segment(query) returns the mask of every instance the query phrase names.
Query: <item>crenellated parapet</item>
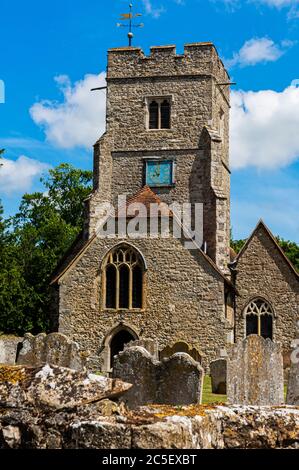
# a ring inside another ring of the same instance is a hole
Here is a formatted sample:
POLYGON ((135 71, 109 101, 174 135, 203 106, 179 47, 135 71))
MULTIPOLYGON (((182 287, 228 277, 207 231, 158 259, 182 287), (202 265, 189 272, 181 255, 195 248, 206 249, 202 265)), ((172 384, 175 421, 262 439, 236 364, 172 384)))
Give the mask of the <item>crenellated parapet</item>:
POLYGON ((146 56, 141 48, 116 48, 108 50, 108 80, 119 79, 124 79, 140 77, 184 76, 213 75, 217 81, 228 81, 229 77, 215 47, 212 43, 206 42, 204 43, 185 44, 183 54, 176 54, 176 45, 162 46, 152 46, 150 49, 150 55, 146 56))

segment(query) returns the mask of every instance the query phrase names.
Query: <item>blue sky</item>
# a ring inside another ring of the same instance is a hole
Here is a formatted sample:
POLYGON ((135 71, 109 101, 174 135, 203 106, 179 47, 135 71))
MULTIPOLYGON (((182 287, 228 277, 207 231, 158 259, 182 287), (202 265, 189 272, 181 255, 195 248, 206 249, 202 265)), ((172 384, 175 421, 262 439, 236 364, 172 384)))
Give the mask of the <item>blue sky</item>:
MULTIPOLYGON (((151 45, 176 44, 179 52, 183 50, 183 43, 213 41, 236 83, 232 96, 232 143, 231 148, 232 178, 232 225, 235 238, 247 237, 261 217, 275 234, 299 242, 299 59, 299 0, 140 0, 134 2, 135 8, 143 14, 144 29, 136 31, 135 43, 148 52, 151 45)), ((120 13, 127 11, 128 0, 75 0, 13 1, 1 0, 0 61, 0 80, 4 80, 6 89, 5 103, 0 105, 0 148, 6 148, 4 164, 0 173, 0 194, 7 215, 16 212, 22 193, 40 189, 39 180, 41 173, 61 162, 70 162, 79 167, 92 169, 92 144, 104 129, 104 93, 90 94, 89 90, 91 86, 103 83, 108 48, 126 45, 125 31, 115 27, 120 13)))

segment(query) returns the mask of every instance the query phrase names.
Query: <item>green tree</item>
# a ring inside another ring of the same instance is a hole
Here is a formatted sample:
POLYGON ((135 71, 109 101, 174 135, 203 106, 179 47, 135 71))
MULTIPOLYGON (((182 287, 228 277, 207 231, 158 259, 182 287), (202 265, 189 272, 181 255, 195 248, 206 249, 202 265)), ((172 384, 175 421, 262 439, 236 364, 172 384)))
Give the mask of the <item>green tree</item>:
MULTIPOLYGON (((9 220, 5 220, 3 216, 3 207, 0 199, 0 332, 14 332, 18 333, 32 328, 31 320, 25 315, 34 297, 34 291, 28 289, 19 264, 19 252, 14 242, 14 238, 11 229, 9 220)), ((0 159, 5 151, 0 150, 0 159)))
MULTIPOLYGON (((277 235, 276 239, 278 243, 288 258, 292 263, 299 273, 299 245, 296 243, 291 241, 287 241, 282 238, 278 236, 277 235)), ((231 237, 231 246, 237 254, 240 252, 246 242, 246 239, 234 240, 232 236, 231 237)))
POLYGON ((246 239, 235 240, 231 239, 231 247, 236 253, 237 255, 240 252, 246 242, 246 239))
POLYGON ((286 255, 290 260, 294 266, 298 271, 299 273, 299 245, 294 242, 284 240, 283 238, 277 237, 276 237, 279 244, 282 249, 286 255))
MULTIPOLYGON (((70 246, 82 228, 83 220, 83 202, 91 190, 91 184, 92 172, 79 170, 68 164, 62 164, 41 178, 46 190, 44 193, 38 192, 31 194, 25 194, 22 199, 18 213, 12 218, 11 223, 12 230, 6 243, 6 253, 11 252, 10 260, 11 268, 3 269, 3 288, 0 292, 0 330, 7 332, 14 332, 20 334, 30 331, 34 333, 47 330, 48 326, 51 295, 49 284, 51 274, 62 256, 70 246)), ((5 257, 0 256, 5 263, 5 257)))
POLYGON ((49 174, 41 179, 48 191, 48 202, 52 205, 63 220, 68 224, 74 227, 81 227, 83 222, 83 202, 91 192, 91 187, 92 173, 93 172, 74 168, 71 164, 62 164, 54 169, 50 169, 49 174))

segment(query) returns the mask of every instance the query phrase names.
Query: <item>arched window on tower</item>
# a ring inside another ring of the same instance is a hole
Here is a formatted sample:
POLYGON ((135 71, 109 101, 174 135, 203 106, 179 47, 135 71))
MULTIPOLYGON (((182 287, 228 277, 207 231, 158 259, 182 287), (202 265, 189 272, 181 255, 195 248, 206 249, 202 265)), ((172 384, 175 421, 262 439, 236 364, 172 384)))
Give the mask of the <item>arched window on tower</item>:
POLYGON ((151 129, 170 129, 171 119, 171 103, 170 98, 154 98, 148 100, 148 117, 149 115, 148 128, 151 129))
POLYGON ((273 339, 273 323, 274 313, 269 303, 262 299, 255 299, 249 303, 245 310, 246 332, 246 336, 253 334, 259 335, 265 338, 273 339))
POLYGON ((145 269, 144 262, 140 253, 131 246, 121 245, 112 250, 108 255, 103 266, 103 278, 104 308, 117 310, 128 309, 142 309, 144 304, 144 273, 145 269))

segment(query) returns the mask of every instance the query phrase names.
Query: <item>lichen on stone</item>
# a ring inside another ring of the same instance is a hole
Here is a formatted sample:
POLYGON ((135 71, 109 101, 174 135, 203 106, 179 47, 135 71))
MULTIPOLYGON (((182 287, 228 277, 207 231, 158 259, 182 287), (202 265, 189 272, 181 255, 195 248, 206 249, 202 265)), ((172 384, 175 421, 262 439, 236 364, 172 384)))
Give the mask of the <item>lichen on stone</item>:
POLYGON ((20 382, 24 381, 26 378, 26 372, 24 368, 19 366, 10 366, 0 365, 0 383, 3 382, 7 382, 14 385, 18 384, 20 382))

